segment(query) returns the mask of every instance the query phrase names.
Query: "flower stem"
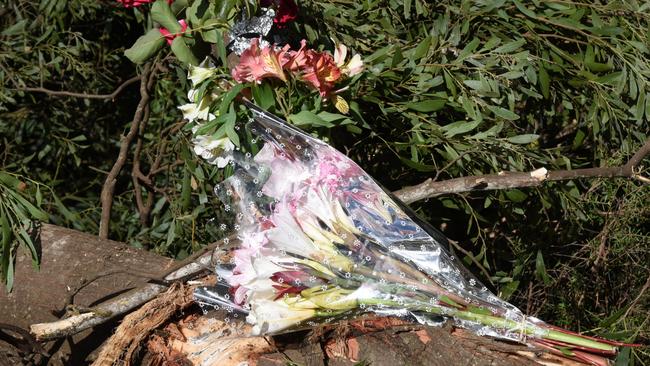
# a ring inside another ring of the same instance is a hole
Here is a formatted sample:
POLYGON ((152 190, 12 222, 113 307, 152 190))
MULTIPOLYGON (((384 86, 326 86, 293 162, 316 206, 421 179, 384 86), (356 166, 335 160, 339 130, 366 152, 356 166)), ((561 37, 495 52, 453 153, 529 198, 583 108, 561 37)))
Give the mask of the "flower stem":
POLYGON ((411 311, 421 311, 438 315, 451 316, 456 318, 475 322, 487 326, 510 331, 519 331, 523 334, 529 336, 563 342, 571 345, 584 347, 608 352, 612 352, 616 351, 616 347, 607 343, 583 337, 577 334, 569 334, 542 326, 533 324, 529 322, 520 322, 495 316, 478 313, 466 310, 461 310, 453 308, 442 308, 413 302, 409 303, 400 303, 394 300, 378 299, 358 299, 359 303, 372 306, 375 305, 380 305, 405 308, 411 311))

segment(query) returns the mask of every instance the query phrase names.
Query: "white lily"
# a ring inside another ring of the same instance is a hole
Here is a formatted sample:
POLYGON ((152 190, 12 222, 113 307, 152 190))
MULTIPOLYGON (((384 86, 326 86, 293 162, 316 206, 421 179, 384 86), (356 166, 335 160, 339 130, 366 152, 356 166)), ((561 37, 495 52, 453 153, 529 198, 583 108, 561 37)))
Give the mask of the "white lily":
POLYGON ((236 301, 242 302, 245 297, 249 301, 253 300, 272 299, 276 298, 276 291, 272 286, 276 284, 270 278, 277 272, 286 271, 287 269, 277 264, 280 258, 274 257, 261 256, 252 258, 251 265, 247 267, 245 272, 231 276, 228 280, 230 284, 238 286, 236 297, 236 301))
POLYGON ((246 319, 248 323, 253 324, 252 335, 258 335, 270 333, 276 333, 290 328, 302 322, 312 318, 316 315, 315 309, 304 309, 293 307, 289 305, 281 299, 274 301, 263 299, 260 300, 254 299, 250 302, 251 310, 246 319))
POLYGON ((277 205, 277 211, 272 215, 271 219, 276 227, 265 232, 271 246, 289 253, 296 254, 309 258, 315 258, 318 253, 318 249, 311 240, 307 237, 290 212, 286 202, 283 202, 277 205))
POLYGON ((218 139, 208 135, 200 135, 195 137, 194 137, 192 141, 194 145, 194 152, 211 164, 216 165, 220 168, 225 167, 233 158, 227 153, 234 150, 234 144, 226 137, 218 139))
POLYGON ((337 224, 341 226, 345 230, 357 235, 361 233, 354 224, 352 220, 344 211, 342 206, 338 200, 334 200, 332 201, 334 216, 335 214, 337 224))
POLYGON ((333 223, 335 220, 335 216, 332 210, 331 202, 335 200, 327 191, 325 186, 313 186, 308 190, 307 195, 302 208, 306 211, 317 217, 329 227, 333 229, 333 223))
POLYGON ((275 147, 270 143, 266 143, 254 158, 254 161, 265 166, 271 170, 271 175, 263 186, 262 190, 265 195, 275 198, 280 199, 287 194, 295 191, 295 187, 311 177, 309 170, 300 162, 288 160, 276 155, 275 147))

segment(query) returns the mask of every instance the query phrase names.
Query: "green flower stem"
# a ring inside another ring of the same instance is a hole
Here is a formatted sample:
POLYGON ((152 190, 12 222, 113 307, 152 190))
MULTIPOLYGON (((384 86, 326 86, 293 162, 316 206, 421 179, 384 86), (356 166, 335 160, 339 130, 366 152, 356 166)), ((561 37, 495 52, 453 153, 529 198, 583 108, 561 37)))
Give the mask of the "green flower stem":
POLYGON ((361 267, 354 269, 355 273, 361 274, 368 277, 375 278, 384 279, 391 282, 413 286, 418 289, 436 296, 446 296, 455 302, 464 306, 467 305, 464 299, 457 295, 452 293, 433 282, 431 284, 427 284, 408 278, 401 278, 397 276, 384 273, 374 275, 372 270, 366 267, 361 267))
POLYGON ((443 308, 432 306, 425 306, 421 304, 411 303, 401 304, 394 300, 376 299, 358 299, 359 303, 372 306, 375 305, 384 305, 398 308, 404 307, 412 311, 422 311, 439 315, 448 316, 452 316, 456 318, 475 322, 484 325, 496 328, 508 330, 520 330, 523 334, 545 339, 553 340, 562 342, 577 346, 606 351, 616 351, 616 347, 612 345, 585 338, 578 335, 569 334, 555 330, 542 327, 532 324, 528 322, 522 323, 507 319, 478 313, 470 311, 451 308, 443 308))

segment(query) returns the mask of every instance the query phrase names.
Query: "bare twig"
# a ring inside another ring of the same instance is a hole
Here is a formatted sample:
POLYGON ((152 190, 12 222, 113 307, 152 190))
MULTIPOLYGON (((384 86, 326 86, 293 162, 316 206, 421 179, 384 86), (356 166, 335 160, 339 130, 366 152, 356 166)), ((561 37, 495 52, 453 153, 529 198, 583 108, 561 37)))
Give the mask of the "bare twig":
POLYGON ((145 116, 150 97, 148 88, 149 84, 149 77, 151 73, 151 63, 146 63, 141 76, 140 92, 141 98, 133 118, 130 129, 126 136, 121 136, 121 141, 120 150, 116 161, 105 180, 100 197, 102 208, 101 220, 99 227, 99 236, 102 238, 108 238, 111 211, 115 186, 117 181, 117 177, 126 162, 128 150, 132 142, 139 130, 139 126, 145 116))
POLYGON ((112 93, 108 94, 93 94, 83 93, 64 91, 57 91, 44 88, 40 87, 26 87, 14 89, 14 90, 18 91, 39 93, 43 93, 47 94, 51 96, 64 97, 69 97, 91 99, 114 99, 122 92, 124 88, 140 80, 142 76, 135 76, 121 83, 112 93))
POLYGON ((89 309, 89 312, 76 315, 55 322, 34 324, 30 326, 31 333, 39 340, 49 340, 73 335, 87 329, 106 322, 115 317, 127 313, 149 301, 169 287, 163 283, 183 282, 212 265, 212 249, 224 244, 222 240, 209 245, 174 266, 159 277, 153 279, 156 283, 151 283, 89 309))
POLYGON ((525 187, 534 187, 539 186, 548 181, 558 181, 585 178, 609 178, 620 177, 635 178, 645 183, 645 179, 636 170, 643 159, 650 154, 650 138, 645 143, 624 166, 592 168, 569 170, 547 171, 544 167, 531 172, 502 172, 498 174, 477 176, 463 177, 440 181, 429 179, 417 185, 406 187, 394 192, 395 196, 407 204, 445 194, 475 191, 495 190, 525 187))
MULTIPOLYGON (((114 317, 127 313, 152 299, 167 288, 167 286, 158 284, 147 284, 146 286, 136 289, 94 308, 89 312, 69 317, 55 322, 34 324, 29 327, 31 332, 38 340, 50 340, 75 334, 92 327, 103 323, 114 317)), ((200 270, 209 264, 211 259, 209 254, 198 259, 196 264, 192 263, 178 270, 165 278, 169 279, 186 277, 189 272, 200 270)))

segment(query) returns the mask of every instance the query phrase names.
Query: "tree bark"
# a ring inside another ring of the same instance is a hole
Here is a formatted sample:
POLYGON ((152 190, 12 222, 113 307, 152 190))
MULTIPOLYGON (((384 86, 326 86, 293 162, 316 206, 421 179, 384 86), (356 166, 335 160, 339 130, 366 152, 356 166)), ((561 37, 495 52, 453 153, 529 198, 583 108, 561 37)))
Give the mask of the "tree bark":
MULTIPOLYGON (((17 253, 14 290, 10 293, 6 293, 5 289, 0 289, 0 322, 19 327, 27 330, 31 324, 36 323, 57 321, 62 317, 76 313, 130 289, 146 286, 147 278, 157 276, 175 264, 173 260, 142 250, 131 247, 123 243, 102 239, 95 236, 56 226, 45 224, 41 227, 40 240, 37 242, 42 264, 39 270, 33 268, 29 254, 22 250, 17 253)), ((112 328, 116 325, 114 321, 55 342, 43 343, 43 348, 54 355, 60 364, 79 364, 112 333, 112 328)), ((9 332, 0 324, 0 360, 9 354, 2 351, 3 333, 18 336, 13 332, 9 332)))

